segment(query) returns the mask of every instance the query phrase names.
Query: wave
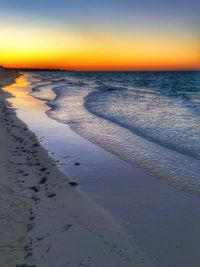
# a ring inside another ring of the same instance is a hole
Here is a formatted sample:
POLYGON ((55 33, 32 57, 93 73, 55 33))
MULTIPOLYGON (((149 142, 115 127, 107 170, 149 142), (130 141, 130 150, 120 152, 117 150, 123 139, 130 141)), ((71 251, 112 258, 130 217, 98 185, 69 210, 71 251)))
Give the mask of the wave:
POLYGON ((75 73, 71 74, 67 73, 63 74, 63 77, 59 77, 54 74, 48 73, 48 75, 40 75, 40 83, 32 85, 37 88, 33 96, 44 100, 50 108, 47 113, 49 117, 63 123, 67 124, 77 133, 87 139, 110 151, 121 158, 170 183, 187 191, 191 191, 200 194, 200 181, 199 177, 200 169, 200 92, 199 88, 200 80, 200 76, 189 74, 193 79, 189 79, 187 74, 173 74, 172 84, 166 82, 166 74, 145 74, 152 84, 145 85, 144 80, 144 73, 140 80, 140 75, 132 73, 124 73, 120 74, 110 73, 75 73), (174 86, 174 79, 181 79, 181 84, 174 86), (49 93, 53 91, 54 97, 46 97, 49 93), (190 84, 186 86, 185 81, 190 80, 190 84), (167 88, 167 84, 171 89, 167 88))
MULTIPOLYGON (((170 98, 164 98, 160 95, 154 93, 153 96, 145 95, 143 91, 128 91, 122 90, 113 92, 106 90, 102 90, 99 92, 92 92, 86 96, 84 105, 86 109, 95 115, 115 123, 130 130, 135 134, 139 135, 144 138, 170 149, 196 158, 200 158, 200 128, 195 127, 200 123, 200 106, 195 109, 199 112, 195 114, 194 113, 189 123, 187 118, 189 114, 187 108, 189 105, 185 106, 185 98, 183 103, 182 101, 177 102, 170 98), (174 125, 172 125, 172 117, 174 120, 174 125), (138 101, 141 104, 138 106, 138 101)), ((194 108, 194 104, 190 103, 190 107, 194 108)))

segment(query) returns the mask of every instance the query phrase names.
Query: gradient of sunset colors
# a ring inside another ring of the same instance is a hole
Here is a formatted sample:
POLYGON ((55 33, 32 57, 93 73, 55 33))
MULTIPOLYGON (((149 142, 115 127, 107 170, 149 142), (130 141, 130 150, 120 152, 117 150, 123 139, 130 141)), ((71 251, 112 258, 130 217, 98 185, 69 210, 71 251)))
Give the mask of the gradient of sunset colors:
POLYGON ((0 4, 0 64, 11 67, 57 68, 79 70, 141 70, 200 69, 200 33, 199 29, 200 23, 199 15, 200 11, 200 1, 194 0, 176 0, 172 1, 144 0, 139 1, 133 0, 113 0, 107 1, 87 0, 67 1, 61 0, 55 1, 47 0, 39 1, 11 0, 0 4))

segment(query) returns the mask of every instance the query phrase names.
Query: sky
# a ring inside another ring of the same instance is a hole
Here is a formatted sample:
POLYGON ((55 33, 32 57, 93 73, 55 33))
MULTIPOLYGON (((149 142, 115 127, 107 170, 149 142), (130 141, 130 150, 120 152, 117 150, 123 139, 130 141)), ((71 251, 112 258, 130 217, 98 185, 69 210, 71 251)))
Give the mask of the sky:
POLYGON ((185 69, 200 69, 200 0, 99 0, 41 0, 30 1, 20 0, 0 0, 0 65, 12 67, 59 68, 73 70, 162 70, 185 69))

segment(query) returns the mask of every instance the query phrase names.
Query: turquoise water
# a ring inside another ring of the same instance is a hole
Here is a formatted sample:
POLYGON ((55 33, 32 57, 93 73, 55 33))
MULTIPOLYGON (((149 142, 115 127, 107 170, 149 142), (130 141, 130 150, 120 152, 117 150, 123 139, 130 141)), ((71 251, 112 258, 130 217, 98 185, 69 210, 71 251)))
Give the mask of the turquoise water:
POLYGON ((87 139, 110 151, 125 160, 133 164, 179 188, 195 193, 200 195, 200 76, 200 72, 39 72, 33 75, 38 78, 33 83, 33 96, 44 100, 50 107, 48 114, 51 118, 67 124, 76 132, 87 139))

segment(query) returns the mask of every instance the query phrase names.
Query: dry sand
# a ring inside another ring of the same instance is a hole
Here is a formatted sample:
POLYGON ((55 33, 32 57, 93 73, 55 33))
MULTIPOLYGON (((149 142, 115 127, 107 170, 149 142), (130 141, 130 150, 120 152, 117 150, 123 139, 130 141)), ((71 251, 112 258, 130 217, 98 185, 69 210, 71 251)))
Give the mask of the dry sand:
MULTIPOLYGON (((0 208, 0 266, 5 267, 76 267, 80 266, 101 267, 117 267, 152 266, 147 258, 132 241, 128 237, 119 224, 113 220, 113 218, 84 195, 78 191, 76 186, 71 186, 67 177, 59 171, 54 161, 50 159, 47 153, 39 144, 34 134, 29 131, 24 123, 17 118, 14 111, 8 104, 6 99, 10 96, 1 90, 0 95, 0 208)), ((0 73, 0 84, 2 87, 12 82, 19 75, 15 72, 7 72, 5 73, 0 73)))

